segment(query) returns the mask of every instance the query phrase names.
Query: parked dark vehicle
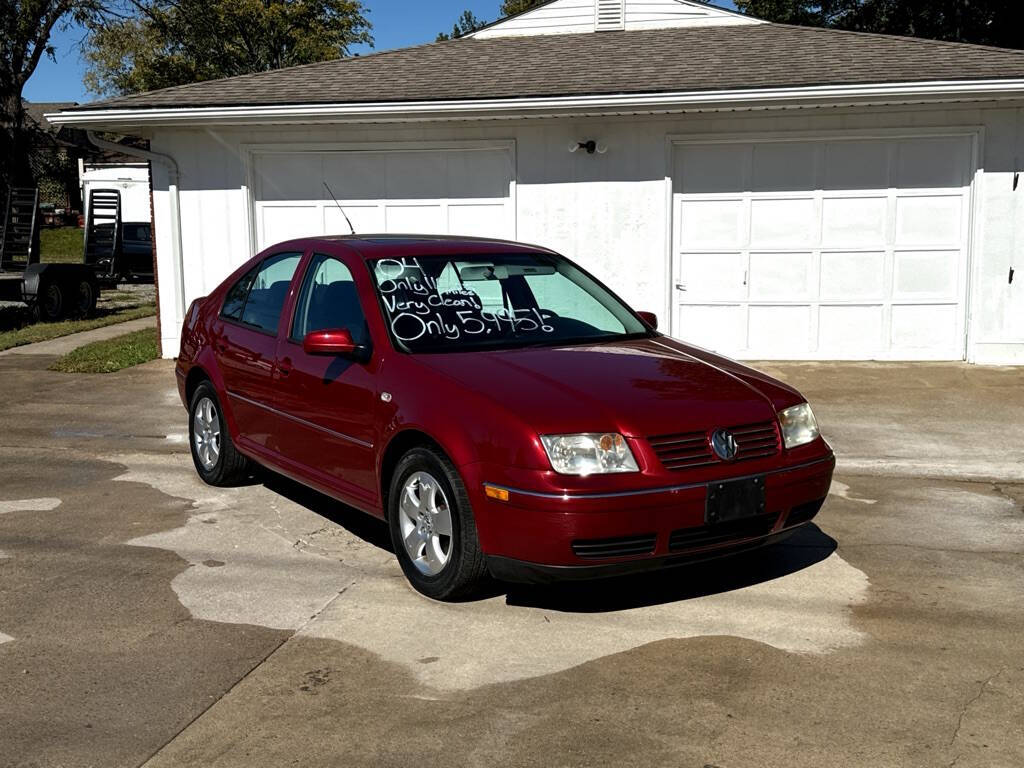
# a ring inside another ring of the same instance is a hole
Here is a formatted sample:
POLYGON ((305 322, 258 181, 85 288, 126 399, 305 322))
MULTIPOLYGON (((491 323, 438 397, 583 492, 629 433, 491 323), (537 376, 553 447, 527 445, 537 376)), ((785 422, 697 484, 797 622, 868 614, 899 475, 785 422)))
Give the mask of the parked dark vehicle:
POLYGON ((561 255, 534 246, 479 239, 369 235, 295 240, 271 247, 242 266, 209 296, 193 302, 186 315, 176 370, 181 399, 189 410, 190 444, 197 473, 211 485, 229 485, 248 475, 255 461, 387 521, 401 567, 414 588, 431 597, 448 600, 472 593, 486 576, 525 581, 600 577, 720 555, 787 535, 815 516, 827 495, 834 466, 833 452, 821 437, 811 409, 797 391, 755 370, 657 333, 654 315, 634 312, 597 280, 561 255))
POLYGON ((148 222, 126 222, 121 225, 120 242, 113 256, 102 257, 96 261, 96 268, 101 274, 110 275, 113 282, 133 281, 144 282, 154 280, 154 263, 152 233, 152 225, 148 222))

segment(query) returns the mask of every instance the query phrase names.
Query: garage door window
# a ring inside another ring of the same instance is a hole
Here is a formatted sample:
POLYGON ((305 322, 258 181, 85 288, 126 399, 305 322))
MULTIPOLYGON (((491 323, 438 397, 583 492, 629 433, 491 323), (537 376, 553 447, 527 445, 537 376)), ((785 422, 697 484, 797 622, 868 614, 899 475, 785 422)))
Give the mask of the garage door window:
POLYGON ((301 257, 301 253, 282 253, 270 257, 262 262, 253 279, 241 316, 242 323, 267 333, 276 333, 281 313, 290 284, 301 257))

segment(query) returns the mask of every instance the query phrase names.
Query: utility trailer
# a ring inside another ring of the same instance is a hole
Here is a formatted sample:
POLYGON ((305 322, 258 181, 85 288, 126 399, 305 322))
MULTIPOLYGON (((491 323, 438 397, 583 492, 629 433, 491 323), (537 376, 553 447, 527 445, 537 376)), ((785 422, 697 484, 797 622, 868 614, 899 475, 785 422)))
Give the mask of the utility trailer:
POLYGON ((21 301, 27 304, 35 318, 52 321, 71 316, 88 316, 94 312, 100 289, 95 269, 87 264, 39 264, 39 239, 38 188, 12 188, 0 193, 0 201, 3 205, 0 227, 0 301, 21 301))

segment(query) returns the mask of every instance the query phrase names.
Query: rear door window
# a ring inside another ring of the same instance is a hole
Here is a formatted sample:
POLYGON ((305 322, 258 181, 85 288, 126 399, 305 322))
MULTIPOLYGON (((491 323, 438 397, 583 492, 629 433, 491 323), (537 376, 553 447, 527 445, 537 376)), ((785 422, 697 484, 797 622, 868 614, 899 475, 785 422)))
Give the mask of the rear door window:
POLYGON ((256 271, 251 283, 241 316, 241 322, 263 332, 276 334, 281 314, 290 284, 301 257, 301 253, 288 252, 274 255, 264 260, 256 271))
POLYGON ((236 282, 228 292, 221 310, 221 316, 228 319, 240 320, 241 316, 250 287, 260 266, 256 266, 236 282))

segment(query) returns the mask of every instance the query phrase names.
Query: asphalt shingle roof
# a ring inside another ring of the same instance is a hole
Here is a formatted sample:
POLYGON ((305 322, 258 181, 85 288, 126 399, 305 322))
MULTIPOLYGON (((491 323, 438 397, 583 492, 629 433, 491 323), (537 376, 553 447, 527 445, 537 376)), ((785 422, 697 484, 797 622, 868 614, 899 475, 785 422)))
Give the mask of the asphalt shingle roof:
POLYGON ((750 25, 477 39, 468 38, 165 89, 81 106, 75 109, 234 106, 321 103, 404 102, 712 90, 871 83, 1024 78, 1024 52, 927 40, 773 24, 750 25))

